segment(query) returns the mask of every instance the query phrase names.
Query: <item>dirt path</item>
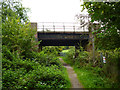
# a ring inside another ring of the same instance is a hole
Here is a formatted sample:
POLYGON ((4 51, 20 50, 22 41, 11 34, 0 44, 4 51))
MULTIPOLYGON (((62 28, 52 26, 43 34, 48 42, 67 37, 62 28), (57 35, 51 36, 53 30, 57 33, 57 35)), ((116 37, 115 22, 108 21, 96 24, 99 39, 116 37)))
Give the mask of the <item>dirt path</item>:
POLYGON ((64 62, 62 59, 63 58, 59 58, 62 63, 65 68, 66 66, 69 76, 72 86, 72 88, 83 88, 83 87, 79 82, 77 78, 77 76, 74 71, 72 67, 64 62))

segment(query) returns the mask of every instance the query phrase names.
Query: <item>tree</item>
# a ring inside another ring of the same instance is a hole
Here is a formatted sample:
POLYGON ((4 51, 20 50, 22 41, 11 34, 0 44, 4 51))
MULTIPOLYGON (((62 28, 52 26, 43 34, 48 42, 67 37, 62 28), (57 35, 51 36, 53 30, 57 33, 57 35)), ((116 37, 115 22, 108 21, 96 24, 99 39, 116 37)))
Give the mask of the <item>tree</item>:
POLYGON ((112 49, 119 48, 120 46, 120 24, 119 26, 120 22, 120 2, 83 2, 85 3, 81 6, 83 6, 83 11, 86 8, 87 9, 89 14, 91 17, 91 22, 98 21, 101 25, 101 27, 93 32, 97 33, 96 40, 96 45, 101 49, 112 49))
MULTIPOLYGON (((12 53, 16 53, 23 57, 29 58, 32 55, 30 55, 33 49, 34 51, 35 47, 33 47, 37 44, 34 39, 35 39, 34 35, 36 34, 35 30, 31 28, 29 21, 27 17, 27 11, 23 6, 22 8, 22 4, 18 1, 14 0, 6 0, 2 2, 2 22, 3 20, 2 25, 2 42, 3 48, 2 46, 3 52, 3 57, 9 58, 10 59, 9 55, 8 55, 7 54, 7 49, 12 53)), ((9 54, 9 51, 8 53, 9 54)))
POLYGON ((11 52, 16 52, 16 51, 20 54, 26 57, 29 57, 29 53, 30 54, 32 50, 30 50, 35 48, 34 46, 36 43, 34 39, 35 38, 34 36, 36 32, 34 31, 36 30, 31 29, 30 24, 26 24, 20 23, 20 19, 16 19, 9 17, 8 18, 5 22, 6 23, 2 23, 2 44, 4 49, 4 45, 5 46, 10 49, 11 52))
POLYGON ((21 0, 3 0, 2 5, 2 22, 5 22, 6 18, 7 20, 9 15, 9 17, 12 17, 20 18, 21 22, 25 22, 28 21, 27 13, 29 9, 28 8, 24 8, 22 5, 21 0), (16 17, 16 16, 17 16, 18 17, 16 17))

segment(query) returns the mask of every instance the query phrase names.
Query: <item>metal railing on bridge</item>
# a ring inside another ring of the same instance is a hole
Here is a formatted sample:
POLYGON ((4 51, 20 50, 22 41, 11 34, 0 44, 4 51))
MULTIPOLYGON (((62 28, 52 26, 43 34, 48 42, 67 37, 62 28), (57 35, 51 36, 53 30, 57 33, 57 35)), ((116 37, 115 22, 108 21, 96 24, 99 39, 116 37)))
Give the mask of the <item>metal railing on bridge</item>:
POLYGON ((40 32, 89 32, 88 27, 86 26, 82 27, 82 25, 78 22, 38 22, 37 25, 38 23, 37 31, 40 32))

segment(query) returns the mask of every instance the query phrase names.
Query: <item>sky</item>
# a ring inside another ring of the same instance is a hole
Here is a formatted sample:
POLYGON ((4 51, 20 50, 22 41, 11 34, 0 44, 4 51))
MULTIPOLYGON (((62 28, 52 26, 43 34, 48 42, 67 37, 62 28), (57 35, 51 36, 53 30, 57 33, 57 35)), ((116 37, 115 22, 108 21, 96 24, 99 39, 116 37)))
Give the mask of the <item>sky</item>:
MULTIPOLYGON (((29 8, 30 8, 30 12, 28 14, 29 18, 31 22, 75 22, 76 20, 75 15, 80 13, 82 9, 83 8, 79 6, 82 4, 82 1, 78 0, 22 0, 23 6, 29 8)), ((87 11, 83 12, 83 13, 87 13, 85 12, 87 11)))

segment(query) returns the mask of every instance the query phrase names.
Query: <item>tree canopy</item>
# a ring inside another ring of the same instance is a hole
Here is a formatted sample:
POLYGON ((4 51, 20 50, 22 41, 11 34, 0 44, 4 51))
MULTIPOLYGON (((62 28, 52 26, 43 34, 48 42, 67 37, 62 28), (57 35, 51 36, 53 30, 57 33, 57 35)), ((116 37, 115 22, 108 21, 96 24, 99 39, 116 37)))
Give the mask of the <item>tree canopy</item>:
POLYGON ((100 28, 94 31, 95 32, 97 33, 96 42, 98 43, 96 43, 99 48, 104 49, 112 49, 119 48, 120 46, 120 2, 83 2, 85 3, 81 6, 83 6, 83 11, 86 8, 87 9, 89 14, 91 17, 91 22, 98 21, 101 26, 100 28))
POLYGON ((21 0, 3 0, 2 5, 2 22, 6 22, 5 21, 8 17, 9 15, 9 17, 20 18, 21 23, 22 22, 24 22, 28 21, 28 18, 27 13, 29 9, 22 6, 21 0))
POLYGON ((20 56, 25 57, 26 57, 26 58, 30 56, 29 54, 31 54, 32 50, 36 48, 34 47, 36 43, 35 41, 35 37, 34 36, 36 32, 34 31, 36 30, 31 29, 31 28, 27 15, 27 9, 23 7, 20 1, 18 0, 4 0, 2 3, 2 42, 3 48, 2 46, 3 52, 3 57, 5 56, 9 58, 10 58, 8 54, 7 56, 8 51, 7 53, 8 48, 10 51, 11 52, 20 54, 20 56))

